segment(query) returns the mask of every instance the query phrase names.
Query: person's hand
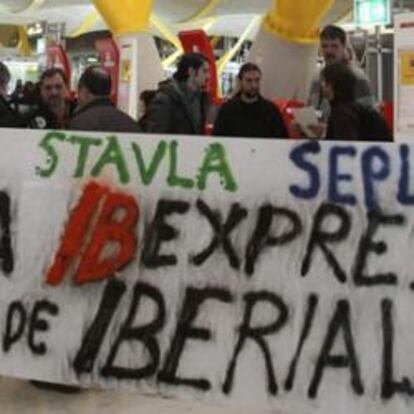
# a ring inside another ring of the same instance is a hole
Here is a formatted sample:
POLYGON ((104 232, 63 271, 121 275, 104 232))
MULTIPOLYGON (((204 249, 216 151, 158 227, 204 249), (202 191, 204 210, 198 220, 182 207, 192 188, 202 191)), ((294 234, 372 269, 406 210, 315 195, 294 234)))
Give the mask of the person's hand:
POLYGON ((314 124, 308 125, 308 129, 312 132, 313 136, 309 138, 317 138, 319 139, 324 138, 326 130, 326 124, 320 123, 316 124, 314 124))
POLYGON ((292 121, 291 126, 291 130, 294 137, 306 138, 306 135, 300 124, 295 121, 292 121))

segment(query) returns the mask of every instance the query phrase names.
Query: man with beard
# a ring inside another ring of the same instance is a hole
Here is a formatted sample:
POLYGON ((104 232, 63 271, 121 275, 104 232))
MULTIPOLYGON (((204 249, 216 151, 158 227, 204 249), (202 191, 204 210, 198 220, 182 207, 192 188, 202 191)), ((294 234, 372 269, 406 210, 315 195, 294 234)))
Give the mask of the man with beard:
POLYGON ((210 76, 209 71, 209 63, 205 56, 199 53, 187 53, 182 56, 178 64, 176 73, 174 75, 173 79, 160 83, 159 88, 155 96, 150 105, 147 120, 147 132, 151 133, 162 134, 203 135, 205 131, 205 126, 208 109, 208 102, 207 95, 205 91, 208 86, 210 76))
MULTIPOLYGON (((68 85, 66 77, 63 71, 58 68, 51 68, 43 72, 40 78, 40 102, 35 109, 29 116, 28 127, 34 129, 48 129, 59 130, 68 128, 70 117, 74 109, 74 103, 67 101, 68 91, 68 85)), ((38 388, 70 394, 80 392, 80 388, 73 386, 62 384, 57 384, 43 381, 31 380, 31 384, 38 388)))
MULTIPOLYGON (((346 32, 342 28, 332 25, 328 25, 320 32, 320 50, 326 66, 341 63, 348 65, 352 71, 356 79, 354 87, 354 96, 356 101, 363 105, 375 107, 375 100, 372 93, 370 83, 366 75, 362 69, 354 63, 349 55, 348 45, 346 32)), ((321 82, 321 73, 319 72, 312 82, 308 100, 308 104, 317 111, 321 124, 310 127, 315 133, 316 137, 322 136, 325 130, 327 121, 330 113, 330 104, 323 93, 321 82)))
POLYGON ((260 91, 261 71, 259 67, 252 63, 246 63, 241 68, 238 75, 239 85, 239 91, 237 95, 222 106, 218 114, 213 131, 213 135, 219 136, 240 137, 283 138, 288 138, 288 133, 281 114, 274 104, 261 96, 260 91))
POLYGON ((42 73, 40 80, 40 95, 41 99, 39 104, 29 117, 29 127, 33 129, 55 129, 53 130, 67 129, 70 118, 75 108, 75 104, 67 100, 68 92, 67 80, 63 71, 58 68, 51 68, 42 73))

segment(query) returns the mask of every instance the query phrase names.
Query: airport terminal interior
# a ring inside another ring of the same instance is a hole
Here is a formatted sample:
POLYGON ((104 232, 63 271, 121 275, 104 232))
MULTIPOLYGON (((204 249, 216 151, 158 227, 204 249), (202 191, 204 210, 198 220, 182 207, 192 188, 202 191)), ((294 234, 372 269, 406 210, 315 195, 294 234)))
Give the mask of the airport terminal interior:
MULTIPOLYGON (((70 291, 63 276, 71 265, 80 267, 76 282, 86 288, 81 296, 68 299, 74 309, 65 315, 69 328, 59 330, 61 337, 50 331, 57 308, 36 293, 34 309, 25 308, 32 285, 24 281, 12 288, 13 279, 5 279, 6 289, 24 299, 7 307, 8 295, 0 290, 0 333, 3 346, 0 356, 0 414, 133 414, 265 414, 361 413, 398 414, 413 412, 413 386, 400 372, 406 368, 400 357, 387 359, 394 340, 386 291, 375 326, 385 335, 383 350, 383 382, 361 387, 368 374, 359 378, 350 324, 355 322, 335 287, 332 296, 338 303, 314 375, 302 375, 307 365, 300 358, 308 336, 313 334, 312 320, 318 314, 315 296, 310 295, 289 317, 279 296, 247 296, 237 312, 243 322, 231 322, 240 342, 220 340, 226 355, 215 358, 212 329, 202 328, 207 319, 197 314, 207 297, 216 300, 217 328, 223 335, 236 311, 226 312, 223 304, 242 299, 213 285, 204 298, 197 289, 162 286, 164 298, 148 285, 136 286, 132 308, 117 309, 127 285, 111 281, 95 295, 89 283, 109 277, 97 259, 107 238, 120 243, 119 266, 112 269, 114 275, 127 264, 129 234, 121 234, 124 221, 136 221, 141 211, 129 197, 95 183, 87 187, 77 206, 65 188, 76 179, 84 185, 88 170, 94 178, 105 178, 106 166, 130 191, 135 174, 141 174, 145 192, 154 183, 156 195, 168 184, 169 197, 183 195, 174 205, 168 197, 157 202, 157 214, 147 236, 155 233, 151 251, 143 253, 143 267, 160 277, 159 262, 172 267, 185 253, 171 254, 178 232, 174 227, 184 215, 190 217, 184 235, 198 231, 197 217, 205 217, 199 238, 207 243, 212 232, 217 234, 207 250, 182 267, 201 277, 204 263, 217 259, 219 272, 227 265, 244 279, 230 284, 246 287, 266 250, 289 243, 302 231, 311 231, 285 206, 272 210, 256 201, 250 207, 259 211, 258 223, 251 221, 248 235, 235 242, 230 235, 248 217, 245 190, 225 214, 208 204, 228 199, 239 190, 231 161, 241 164, 243 182, 250 183, 248 155, 271 171, 266 144, 260 140, 256 157, 254 138, 283 138, 279 158, 304 138, 310 144, 289 155, 299 172, 296 177, 309 179, 289 187, 299 204, 320 196, 325 185, 331 198, 351 209, 357 202, 349 184, 359 173, 359 167, 341 174, 350 159, 363 160, 356 193, 366 184, 365 199, 368 210, 376 189, 397 178, 389 170, 399 162, 398 206, 414 205, 409 186, 409 149, 404 144, 391 161, 381 149, 414 138, 414 0, 0 0, 0 139, 5 139, 13 158, 18 152, 11 138, 32 137, 48 160, 36 166, 36 179, 51 179, 48 196, 58 207, 41 200, 44 189, 37 182, 25 194, 38 194, 32 210, 47 211, 38 221, 64 224, 69 238, 63 241, 47 280, 49 286, 62 286, 61 299, 70 291), (384 141, 371 152, 345 147, 329 154, 330 184, 326 184, 313 161, 322 153, 318 140, 365 141, 384 141), (95 253, 78 249, 80 229, 86 228, 92 245, 95 240, 87 221, 96 207, 106 211, 95 253), (290 316, 296 321, 289 338, 282 338, 283 355, 296 352, 292 361, 285 361, 269 343, 271 337, 290 316), (275 323, 264 315, 261 327, 252 328, 255 301, 261 299, 280 311, 275 323), (140 297, 151 309, 159 307, 159 319, 134 328, 134 312, 140 307, 140 297), (131 157, 126 156, 115 133, 142 134, 142 149, 131 137, 131 157), (353 130, 356 113, 338 110, 351 102, 371 107, 353 130), (195 134, 207 148, 188 149, 190 139, 164 141, 164 137, 195 134), (269 229, 274 215, 283 215, 287 234, 272 236, 269 229), (125 216, 110 228, 112 202, 121 202, 125 216), (210 176, 220 171, 219 191, 203 201, 203 191, 215 182, 210 176), (223 140, 233 157, 227 158, 220 144, 210 144, 215 137, 243 137, 246 141, 223 140), (58 169, 77 145, 79 152, 76 167, 58 169), (40 359, 46 352, 48 334, 56 343, 43 368, 40 359), (184 309, 180 317, 169 309, 169 293, 184 309), (332 366, 344 368, 337 396, 332 366), (246 243, 246 266, 231 244, 246 243), (90 255, 89 262, 69 263, 75 253, 90 255), (332 335, 344 331, 344 342, 334 350, 332 335), (211 373, 215 362, 222 370, 207 378, 194 378, 195 373, 211 373), (156 181, 168 162, 169 174, 167 184, 156 181), (165 313, 172 321, 157 340, 165 313), (99 148, 100 160, 91 165, 88 156, 99 148), (145 133, 157 134, 160 143, 155 147, 145 133), (297 400, 288 393, 296 386, 303 395, 297 400), (69 174, 66 186, 59 187, 60 174, 69 174), (186 206, 187 191, 199 200, 186 206), (51 386, 30 381, 47 379, 51 371, 51 386), (206 346, 206 354, 196 357, 199 344, 206 346), (67 389, 53 387, 67 378, 67 389), (215 249, 226 259, 224 266, 215 255, 215 249), (291 373, 283 379, 278 364, 291 373), (399 394, 407 394, 401 400, 385 403, 399 394), (74 348, 75 338, 82 339, 82 347, 74 348), (140 382, 149 370, 155 377, 140 382), (127 353, 135 349, 140 358, 135 359, 127 353), (73 208, 75 213, 66 219, 61 217, 73 208), (64 111, 57 107, 61 92, 64 111), (77 312, 84 312, 84 319, 76 321, 77 312), (134 172, 124 164, 133 160, 134 172), (276 352, 273 370, 270 352, 276 352), (160 364, 157 377, 152 363, 160 364), (198 360, 192 374, 190 361, 198 360), (172 108, 162 107, 169 98, 172 108), (366 398, 359 410, 358 398, 366 398), (94 265, 101 273, 94 275, 94 265)), ((289 270, 305 273, 313 266, 312 245, 327 260, 339 282, 346 283, 332 249, 359 226, 346 220, 346 212, 332 205, 329 211, 320 210, 312 219, 313 231, 304 265, 286 265, 289 270), (341 230, 317 228, 325 216, 334 215, 341 230)), ((46 255, 51 253, 60 228, 43 233, 39 224, 33 224, 34 232, 24 236, 16 226, 9 231, 4 211, 11 207, 12 220, 17 201, 3 198, 3 173, 7 155, 0 155, 0 268, 7 273, 5 245, 13 235, 26 246, 44 242, 46 255)), ((379 227, 401 225, 400 215, 376 220, 369 216, 370 226, 361 245, 374 256, 385 251, 376 234, 379 227)), ((22 265, 20 249, 16 257, 16 272, 36 266, 45 258, 35 250, 22 265)), ((368 334, 358 325, 363 351, 369 355, 368 334)), ((291 175, 282 159, 280 177, 291 175)), ((21 163, 33 166, 35 157, 28 156, 21 163)), ((267 193, 260 178, 256 190, 267 193)), ((393 284, 393 274, 379 276, 393 284)), ((379 377, 375 363, 372 372, 379 377)))

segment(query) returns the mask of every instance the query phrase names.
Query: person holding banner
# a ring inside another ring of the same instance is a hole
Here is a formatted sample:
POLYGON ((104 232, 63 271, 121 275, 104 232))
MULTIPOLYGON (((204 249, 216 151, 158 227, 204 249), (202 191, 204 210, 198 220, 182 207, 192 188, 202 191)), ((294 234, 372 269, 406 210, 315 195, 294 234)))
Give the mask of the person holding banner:
POLYGON ((28 123, 30 128, 35 129, 52 129, 56 130, 63 129, 67 129, 71 117, 75 107, 75 103, 67 99, 69 95, 68 86, 68 81, 64 72, 58 68, 49 68, 41 75, 40 82, 40 102, 34 111, 30 114, 28 123))
MULTIPOLYGON (((356 63, 352 55, 352 51, 348 44, 346 32, 340 27, 333 25, 328 25, 321 30, 320 35, 320 51, 325 64, 325 68, 332 64, 341 63, 347 65, 353 73, 355 80, 353 93, 356 100, 363 105, 368 106, 375 107, 376 103, 371 88, 369 80, 364 72, 356 63)), ((307 127, 312 131, 312 136, 306 133, 296 124, 293 126, 306 137, 315 138, 320 137, 325 135, 329 115, 331 110, 329 102, 324 95, 321 83, 321 71, 319 71, 311 83, 308 99, 308 105, 314 108, 318 116, 320 122, 307 127)))
POLYGON ((377 110, 368 105, 361 104, 355 97, 355 85, 357 80, 353 72, 348 65, 341 63, 335 63, 324 68, 321 73, 321 85, 323 92, 325 98, 329 100, 331 111, 328 119, 326 137, 327 139, 338 140, 371 141, 379 141, 392 142, 393 138, 385 120, 377 110))
MULTIPOLYGON (((320 50, 326 67, 332 64, 339 63, 346 64, 353 73, 355 78, 354 91, 355 99, 364 105, 375 106, 375 101, 369 80, 364 72, 355 62, 350 55, 351 50, 348 44, 346 32, 340 27, 332 25, 328 25, 320 32, 320 50)), ((326 122, 328 118, 330 109, 329 102, 324 95, 321 84, 321 70, 313 81, 310 88, 308 103, 321 113, 321 119, 326 122)))
MULTIPOLYGON (((55 129, 53 130, 67 129, 70 117, 75 107, 74 103, 67 100, 68 92, 67 81, 66 76, 62 70, 58 68, 49 68, 41 75, 40 82, 40 102, 36 108, 29 116, 28 127, 34 129, 55 129)), ((80 392, 80 387, 35 380, 31 380, 30 383, 37 388, 68 394, 71 394, 80 392)))

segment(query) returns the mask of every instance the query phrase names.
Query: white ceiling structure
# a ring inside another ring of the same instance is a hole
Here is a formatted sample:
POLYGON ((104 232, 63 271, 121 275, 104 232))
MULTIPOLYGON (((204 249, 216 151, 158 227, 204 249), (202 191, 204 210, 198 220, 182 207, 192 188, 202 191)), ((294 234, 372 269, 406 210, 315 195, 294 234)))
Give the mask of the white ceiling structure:
MULTIPOLYGON (((255 16, 264 14, 271 6, 273 0, 223 0, 217 3, 214 7, 210 7, 212 0, 154 0, 154 13, 166 23, 173 32, 191 27, 200 27, 207 19, 215 18, 213 24, 210 20, 209 33, 213 35, 230 36, 237 36, 243 32, 255 16)), ((75 33, 86 19, 96 12, 91 0, 71 0, 69 4, 68 0, 0 0, 0 24, 26 24, 38 21, 46 21, 50 23, 65 23, 67 35, 75 33)), ((334 22, 348 15, 352 7, 352 0, 336 0, 335 4, 327 17, 325 21, 334 22)), ((101 30, 107 28, 99 17, 89 26, 88 31, 101 30)), ((256 33, 253 29, 251 37, 256 33)))

